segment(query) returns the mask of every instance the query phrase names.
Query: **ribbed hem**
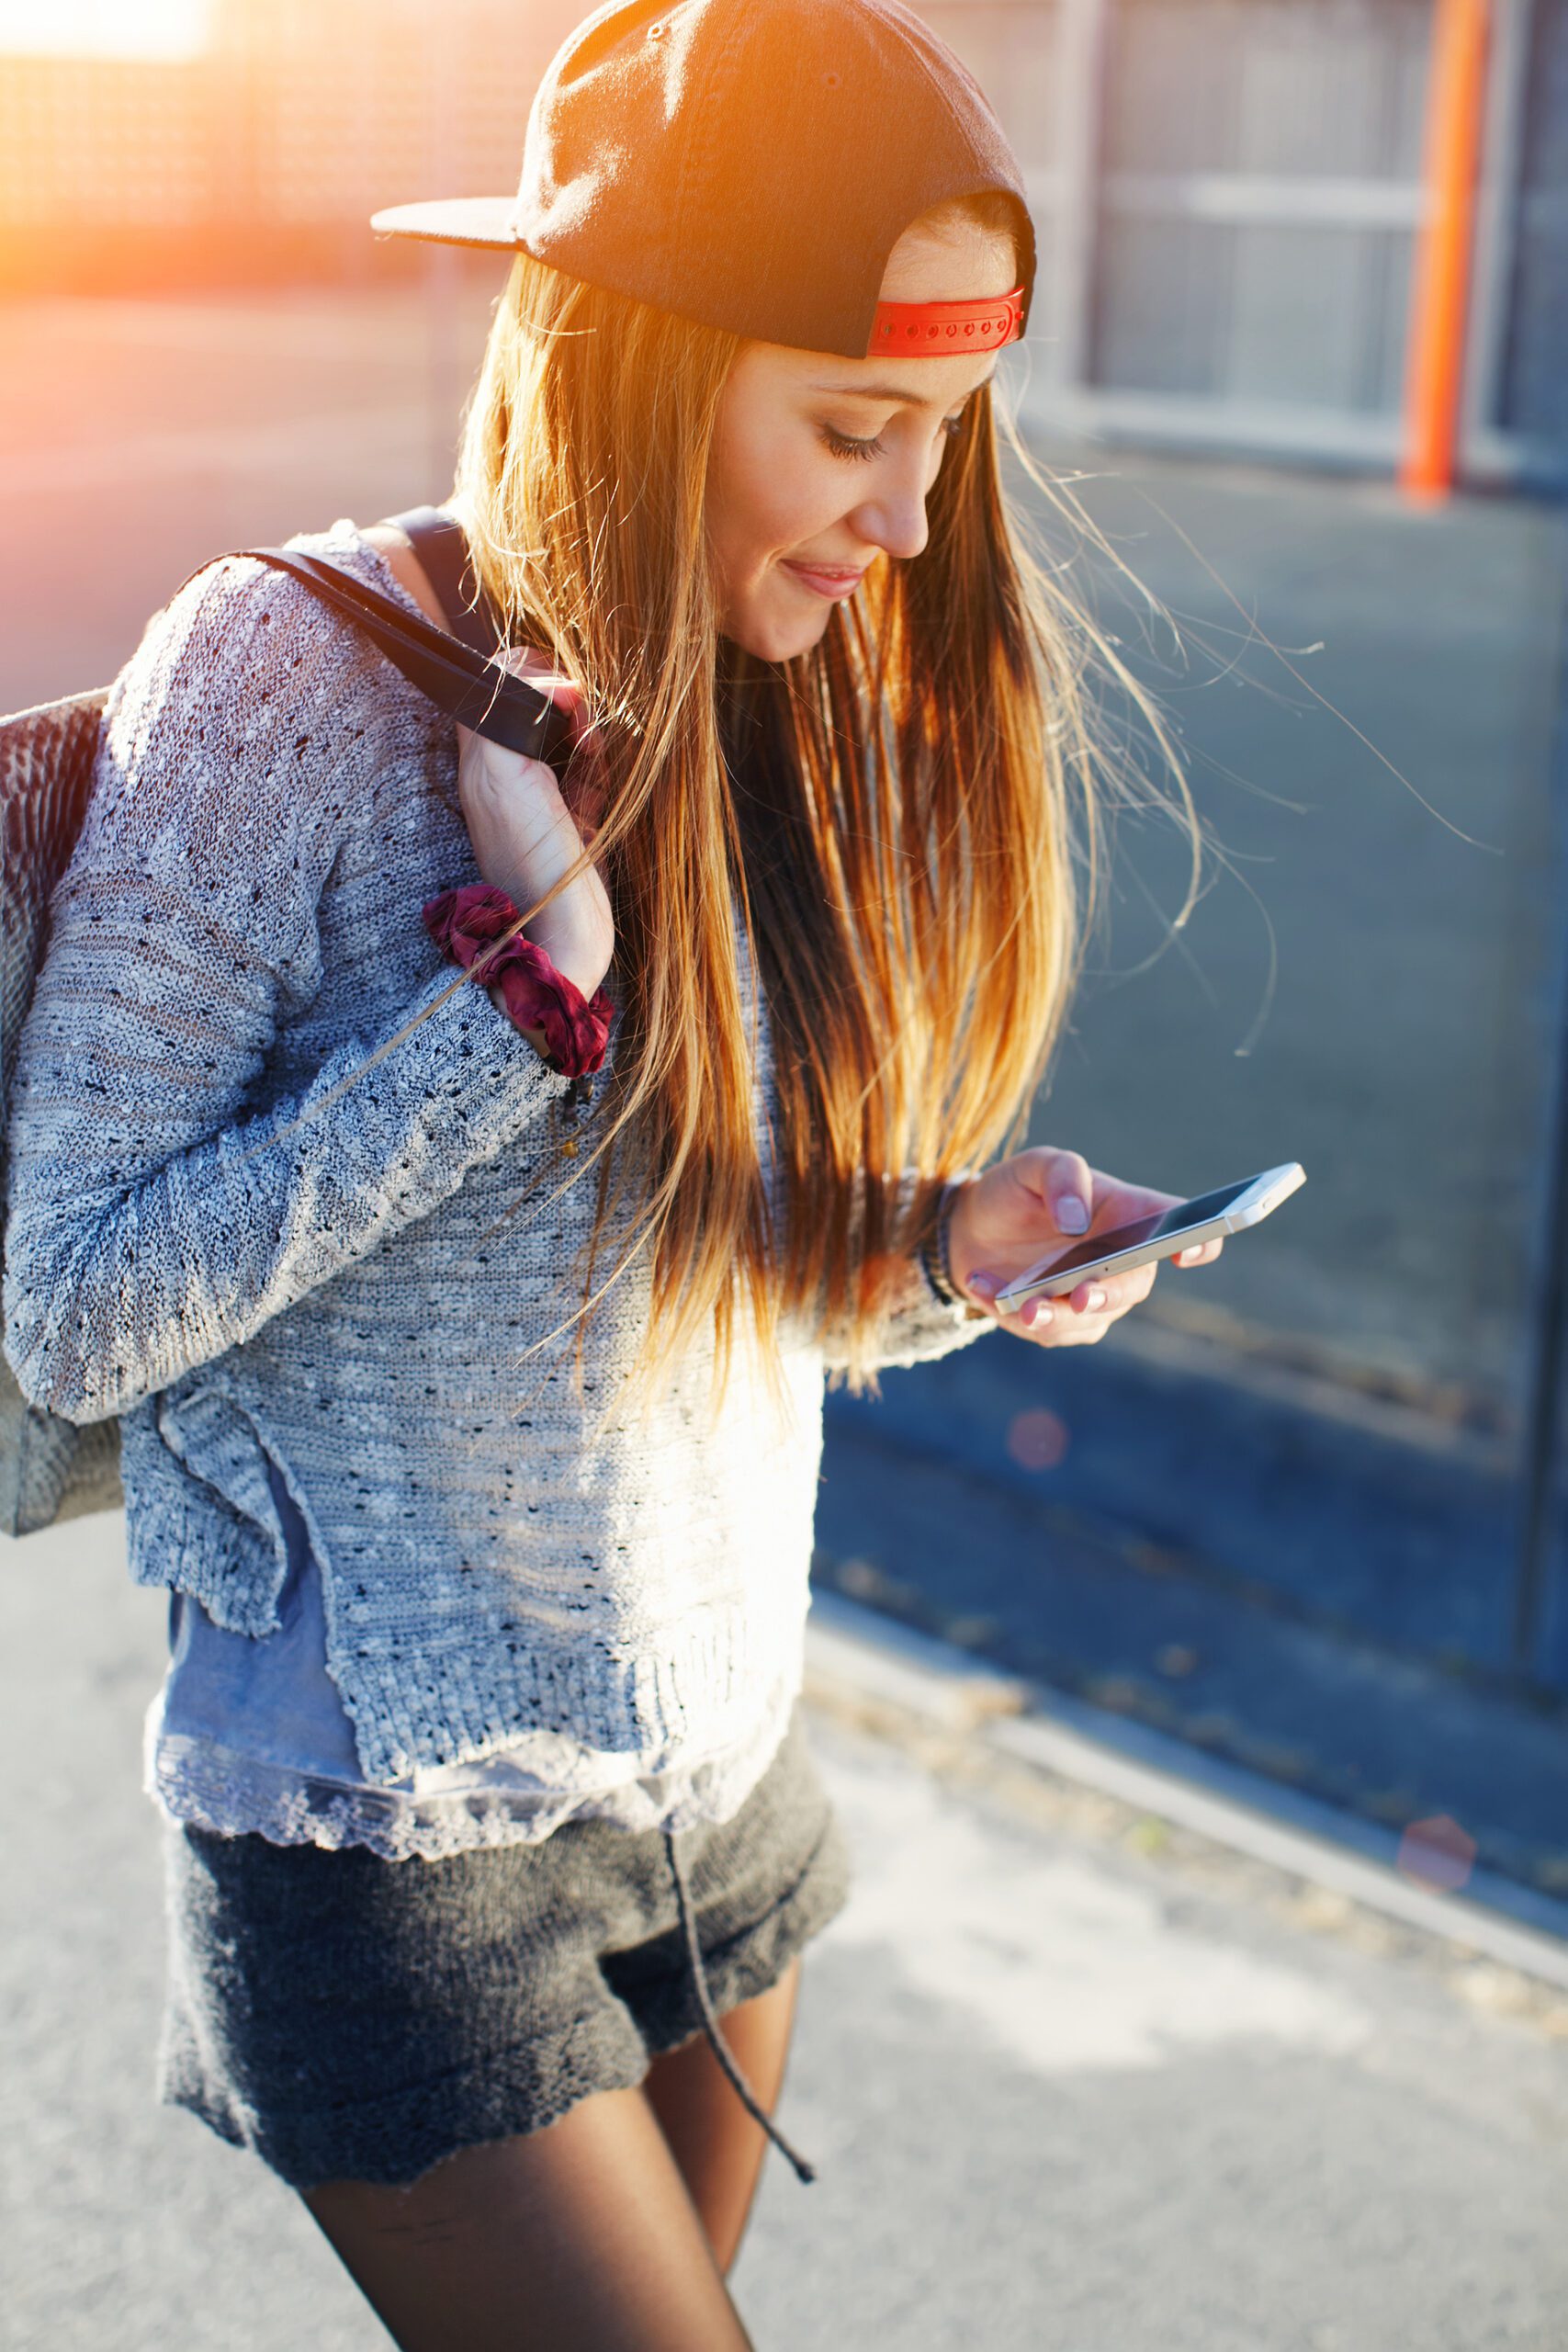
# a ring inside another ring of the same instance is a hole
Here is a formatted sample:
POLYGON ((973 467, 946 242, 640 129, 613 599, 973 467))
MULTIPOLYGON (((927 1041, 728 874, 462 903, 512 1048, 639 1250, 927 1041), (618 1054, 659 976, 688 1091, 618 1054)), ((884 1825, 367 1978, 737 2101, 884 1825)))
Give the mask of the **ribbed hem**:
POLYGON ((388 2186, 408 2186, 460 2148, 543 2130, 585 2098, 604 2089, 636 2087, 646 2076, 649 2055, 629 2017, 609 2048, 605 2020, 597 2011, 546 2042, 532 2041, 485 2053, 481 2061, 433 2080, 323 2113, 290 2109, 262 2117, 233 2098, 227 2084, 214 2076, 183 2012, 166 2008, 156 2057, 159 2104, 186 2109, 233 2147, 248 2149, 289 2187, 300 2191, 344 2177, 388 2186))
POLYGON ((739 1740, 755 1717, 759 1692, 774 1689, 787 1657, 796 1689, 803 1670, 804 1618, 809 1597, 803 1581, 798 1611, 761 1621, 735 1608, 690 1628, 677 1623, 646 1631, 635 1657, 615 1658, 596 1643, 583 1651, 539 1657, 522 1635, 496 1642, 489 1652, 421 1656, 415 1675, 405 1655, 366 1656, 355 1649, 333 1659, 332 1671, 355 1729, 356 1748, 368 1781, 389 1783, 425 1767, 478 1761, 506 1750, 527 1765, 530 1736, 551 1759, 540 1777, 576 1794, 575 1777, 562 1779, 564 1739, 549 1726, 570 1725, 570 1743, 591 1777, 607 1758, 637 1758, 643 1771, 662 1771, 699 1737, 706 1748, 739 1740))

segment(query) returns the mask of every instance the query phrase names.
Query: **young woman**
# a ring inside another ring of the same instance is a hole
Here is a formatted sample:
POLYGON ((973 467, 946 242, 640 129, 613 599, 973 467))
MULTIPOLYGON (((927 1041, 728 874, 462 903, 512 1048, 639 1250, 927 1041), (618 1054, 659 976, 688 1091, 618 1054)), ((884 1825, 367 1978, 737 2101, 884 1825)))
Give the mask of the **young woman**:
MULTIPOLYGON (((511 657, 570 706, 578 744, 565 775, 464 736, 300 586, 245 559, 209 567, 157 616, 115 688, 88 820, 62 887, 15 1081, 6 1351, 28 1396, 79 1423, 118 1415, 132 1574, 170 1591, 171 1667, 148 1718, 147 1781, 167 1817, 170 1944, 160 2090, 293 2185, 401 2346, 714 2352, 747 2342, 727 2289, 784 2068, 803 1948, 845 1900, 844 1849, 803 1741, 797 1704, 825 1371, 859 1385, 996 1329, 990 1296, 1055 1240, 1168 1204, 1055 1147, 1013 1150, 1068 1003, 1086 924, 1073 874, 1107 789, 1085 714, 1093 632, 1022 550, 1000 486, 991 382, 1032 298, 1035 250, 1017 164, 974 81, 896 0, 685 0, 602 8, 562 48, 535 103, 518 199, 412 208, 388 226, 516 250, 465 430, 452 507, 511 657)), ((451 618, 400 531, 344 523, 299 540, 438 621, 451 618)), ((1032 1345, 1091 1344, 1151 1288, 1149 1270, 1010 1320, 1032 1345)))

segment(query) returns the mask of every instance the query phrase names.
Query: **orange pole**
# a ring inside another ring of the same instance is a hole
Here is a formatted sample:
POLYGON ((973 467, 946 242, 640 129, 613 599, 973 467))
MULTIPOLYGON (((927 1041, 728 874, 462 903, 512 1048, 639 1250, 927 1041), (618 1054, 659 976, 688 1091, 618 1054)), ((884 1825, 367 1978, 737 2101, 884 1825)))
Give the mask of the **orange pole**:
POLYGON ((1432 54, 1427 109, 1423 223, 1416 241, 1406 368, 1404 444, 1399 477, 1401 490, 1421 503, 1441 501, 1452 490, 1463 374, 1464 343, 1485 86, 1489 0, 1435 0, 1432 54))

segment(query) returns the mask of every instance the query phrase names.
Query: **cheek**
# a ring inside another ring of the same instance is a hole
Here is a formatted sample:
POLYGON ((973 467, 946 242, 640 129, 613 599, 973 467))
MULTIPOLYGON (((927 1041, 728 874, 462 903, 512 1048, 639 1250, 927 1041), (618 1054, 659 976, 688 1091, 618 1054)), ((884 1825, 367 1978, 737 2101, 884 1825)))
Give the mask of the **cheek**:
POLYGON ((853 503, 820 451, 814 449, 809 436, 797 429, 795 433, 741 432, 728 437, 714 476, 713 537, 728 576, 736 588, 753 583, 773 560, 824 534, 853 503))

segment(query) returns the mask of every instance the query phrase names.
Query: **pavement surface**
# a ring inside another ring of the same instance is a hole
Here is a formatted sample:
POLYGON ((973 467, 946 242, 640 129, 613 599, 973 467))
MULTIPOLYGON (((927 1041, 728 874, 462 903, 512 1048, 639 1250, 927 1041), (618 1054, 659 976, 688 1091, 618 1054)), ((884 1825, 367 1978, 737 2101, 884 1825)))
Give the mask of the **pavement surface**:
MULTIPOLYGON (((1013 1768, 840 1694, 813 1711, 815 1744, 857 1859, 852 1901, 808 1958, 784 2124, 821 2171, 809 2188, 771 2162, 735 2285, 760 2352, 874 2344, 899 2352, 1558 2352, 1568 2286, 1568 2000, 1550 1989, 1050 1774, 1013 1768)), ((141 1720, 163 1668, 165 1604, 128 1581, 120 1517, 107 1514, 0 1547, 0 1753, 10 1820, 0 1916, 0 1989, 9 2059, 0 2084, 6 2351, 370 2352, 388 2339, 296 2199, 261 2165, 152 2096, 164 1951, 156 1815, 139 1787, 141 1720)))

